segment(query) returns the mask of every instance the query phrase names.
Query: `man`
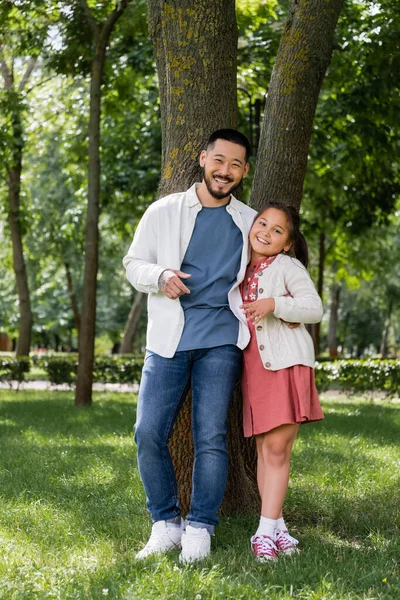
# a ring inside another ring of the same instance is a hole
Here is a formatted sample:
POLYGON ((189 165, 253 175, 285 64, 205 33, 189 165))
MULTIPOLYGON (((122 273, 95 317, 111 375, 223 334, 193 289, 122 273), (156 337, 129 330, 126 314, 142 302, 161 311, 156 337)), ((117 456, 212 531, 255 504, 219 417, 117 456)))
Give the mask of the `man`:
POLYGON ((146 353, 139 395, 135 438, 138 448, 138 463, 147 498, 147 506, 154 523, 149 541, 137 555, 138 559, 181 546, 180 560, 186 564, 205 557, 210 553, 210 537, 219 521, 216 514, 224 495, 228 466, 226 439, 228 410, 233 390, 240 372, 243 349, 249 341, 249 333, 245 318, 240 308, 241 301, 239 285, 244 276, 248 259, 247 246, 248 232, 257 213, 232 195, 248 172, 250 147, 247 138, 237 130, 223 129, 213 133, 199 156, 204 178, 185 192, 170 195, 155 202, 148 208, 139 224, 129 251, 124 260, 128 280, 139 291, 148 293, 148 324, 146 353), (192 428, 195 457, 190 512, 184 526, 178 504, 176 479, 168 447, 168 442, 177 415, 190 386, 192 390, 192 428))

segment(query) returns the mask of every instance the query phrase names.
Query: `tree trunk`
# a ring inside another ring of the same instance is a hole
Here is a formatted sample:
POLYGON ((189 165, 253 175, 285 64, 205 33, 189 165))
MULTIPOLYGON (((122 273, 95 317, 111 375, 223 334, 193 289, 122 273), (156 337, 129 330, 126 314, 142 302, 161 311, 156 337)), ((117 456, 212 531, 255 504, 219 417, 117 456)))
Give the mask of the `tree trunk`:
POLYGON ((388 344, 391 319, 393 308, 393 304, 394 304, 393 300, 390 300, 388 306, 387 314, 384 325, 380 347, 381 358, 387 358, 389 353, 389 342, 388 344))
POLYGON ((85 263, 81 323, 79 339, 79 362, 78 366, 75 399, 75 406, 92 405, 92 395, 96 310, 97 277, 98 267, 98 230, 100 187, 100 130, 101 108, 101 86, 107 46, 113 27, 126 8, 129 0, 119 2, 102 26, 96 22, 85 0, 80 0, 95 40, 95 51, 91 66, 90 107, 89 126, 88 169, 88 197, 85 239, 85 263))
POLYGON ((331 297, 330 314, 328 332, 328 344, 329 354, 330 358, 335 359, 338 357, 337 339, 337 332, 338 316, 340 296, 341 289, 339 284, 335 282, 332 286, 331 291, 331 297))
POLYGON ((13 263, 19 302, 19 314, 20 312, 18 339, 16 351, 16 357, 28 356, 30 352, 33 319, 31 307, 29 288, 25 262, 23 248, 20 214, 20 186, 21 178, 22 138, 21 145, 16 153, 20 156, 14 156, 14 163, 12 167, 8 169, 8 195, 9 201, 8 220, 11 234, 13 253, 13 263))
POLYGON ((119 354, 128 354, 133 352, 133 343, 136 331, 140 316, 145 305, 147 299, 147 295, 140 292, 136 292, 134 299, 128 318, 125 328, 122 341, 119 350, 119 354))
POLYGON ((164 2, 160 0, 149 0, 149 31, 152 39, 159 81, 162 134, 162 173, 159 189, 159 196, 188 189, 194 182, 201 180, 201 172, 198 161, 200 153, 210 133, 219 128, 236 128, 238 121, 236 81, 236 65, 237 31, 234 0, 222 0, 215 2, 200 0, 193 4, 192 0, 177 0, 173 2, 164 2))
POLYGON ((33 318, 31 307, 29 288, 23 249, 20 204, 22 161, 24 143, 23 134, 23 126, 21 112, 21 95, 31 76, 37 61, 36 57, 29 59, 18 89, 15 85, 13 67, 9 68, 5 59, 1 45, 0 46, 0 71, 4 80, 4 88, 8 94, 9 108, 11 118, 12 144, 10 151, 11 161, 6 165, 8 192, 8 219, 12 241, 13 255, 13 263, 19 302, 19 310, 20 314, 18 340, 16 350, 16 356, 28 356, 30 352, 33 318))
MULTIPOLYGON (((198 156, 209 134, 220 127, 237 127, 236 86, 236 52, 237 32, 234 0, 223 0, 217 3, 199 0, 194 10, 191 0, 178 0, 173 3, 159 0, 149 0, 149 20, 159 79, 161 107, 163 150, 162 175, 158 193, 163 196, 186 189, 199 178, 198 156)), ((311 128, 322 80, 332 52, 333 33, 343 0, 336 0, 326 3, 319 0, 310 9, 305 2, 296 0, 291 7, 291 14, 278 54, 266 106, 254 187, 253 206, 259 207, 269 198, 281 199, 299 206, 306 168, 311 128)), ((227 488, 222 509, 227 514, 259 509, 259 498, 256 486, 256 452, 254 439, 244 440, 242 432, 241 395, 237 389, 231 406, 228 439, 230 465, 227 488)), ((187 398, 176 423, 170 445, 178 482, 180 503, 185 513, 189 505, 193 459, 190 420, 191 411, 190 398, 187 398)))
POLYGON ((278 200, 300 208, 313 120, 323 79, 331 58, 335 28, 344 0, 315 0, 311 3, 304 0, 292 0, 290 4, 290 14, 283 33, 270 82, 266 103, 253 187, 252 206, 258 210, 269 200, 278 200))
MULTIPOLYGON (((202 178, 198 162, 199 155, 211 133, 220 128, 236 128, 238 122, 236 80, 236 63, 237 31, 234 0, 223 0, 213 3, 203 0, 197 1, 195 11, 191 0, 182 0, 172 3, 149 0, 149 28, 153 43, 160 88, 163 151, 162 174, 158 191, 161 196, 186 189, 202 178)), ((227 490, 222 509, 226 512, 238 512, 258 507, 258 496, 254 482, 254 475, 247 476, 248 467, 243 458, 249 456, 250 472, 255 473, 256 451, 254 441, 245 441, 242 434, 241 395, 236 393, 230 410, 228 444, 230 457, 227 490)), ((190 502, 193 455, 191 428, 191 397, 189 393, 179 414, 170 443, 170 449, 177 476, 180 502, 183 512, 187 512, 190 502)))
POLYGON ((79 339, 80 329, 80 317, 78 303, 76 295, 73 284, 72 279, 69 263, 64 261, 65 271, 66 269, 67 286, 71 304, 73 315, 75 327, 79 339))
MULTIPOLYGON (((318 271, 317 290, 322 302, 323 300, 324 271, 325 263, 325 233, 321 230, 319 237, 319 250, 318 271)), ((314 344, 315 355, 318 357, 320 354, 320 334, 321 322, 312 325, 312 336, 314 344)))

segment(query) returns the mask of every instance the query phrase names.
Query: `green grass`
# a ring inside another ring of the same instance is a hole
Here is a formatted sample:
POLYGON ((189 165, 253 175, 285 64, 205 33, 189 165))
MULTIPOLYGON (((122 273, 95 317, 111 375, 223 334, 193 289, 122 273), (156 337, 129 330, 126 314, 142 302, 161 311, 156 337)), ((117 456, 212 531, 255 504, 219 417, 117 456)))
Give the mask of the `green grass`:
POLYGON ((249 551, 249 537, 255 531, 258 515, 222 519, 213 543, 212 557, 198 566, 180 567, 177 553, 136 563, 133 557, 148 537, 151 525, 145 509, 144 495, 137 472, 132 430, 135 414, 134 395, 96 393, 92 409, 75 409, 71 392, 15 392, 0 390, 0 599, 24 599, 185 599, 201 600, 217 598, 331 600, 354 599, 400 599, 399 561, 400 418, 399 405, 382 402, 334 399, 324 402, 325 422, 303 426, 293 454, 292 467, 293 473, 286 506, 286 515, 292 531, 300 540, 302 551, 295 557, 280 559, 277 564, 255 564, 249 551))

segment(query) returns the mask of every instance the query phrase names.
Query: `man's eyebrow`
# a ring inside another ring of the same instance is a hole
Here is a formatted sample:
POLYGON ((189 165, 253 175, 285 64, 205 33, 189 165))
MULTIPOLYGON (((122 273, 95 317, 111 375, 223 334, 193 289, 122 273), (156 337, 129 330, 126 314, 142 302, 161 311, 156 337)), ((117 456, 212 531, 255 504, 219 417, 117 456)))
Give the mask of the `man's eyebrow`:
MULTIPOLYGON (((215 154, 214 157, 218 157, 227 158, 221 153, 217 154, 215 154)), ((240 163, 241 164, 243 164, 243 161, 238 158, 234 158, 233 161, 236 161, 240 163)))

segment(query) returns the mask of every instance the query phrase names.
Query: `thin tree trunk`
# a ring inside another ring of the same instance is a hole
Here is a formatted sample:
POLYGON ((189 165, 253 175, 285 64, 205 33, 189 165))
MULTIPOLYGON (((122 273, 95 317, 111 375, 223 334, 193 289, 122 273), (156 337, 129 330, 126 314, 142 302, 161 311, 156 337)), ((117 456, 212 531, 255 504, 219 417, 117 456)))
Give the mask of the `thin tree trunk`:
POLYGON ((20 198, 23 149, 24 148, 23 129, 20 102, 22 93, 35 67, 37 60, 32 58, 28 61, 24 74, 17 89, 14 81, 13 68, 9 68, 4 57, 2 48, 0 45, 0 71, 4 80, 4 86, 9 95, 9 108, 11 116, 12 138, 11 158, 10 163, 6 165, 8 192, 8 219, 12 241, 13 255, 13 263, 19 302, 19 329, 16 356, 28 356, 30 352, 33 319, 25 260, 24 256, 21 221, 20 198))
POLYGON ((382 358, 387 358, 389 351, 389 346, 388 341, 391 321, 391 317, 393 309, 393 300, 390 300, 389 302, 387 314, 384 325, 380 347, 380 353, 382 358))
POLYGON ((70 299, 73 315, 75 327, 79 338, 80 328, 80 317, 78 303, 76 295, 73 284, 72 279, 69 263, 64 261, 65 271, 66 269, 67 286, 70 299))
POLYGON ((20 193, 21 171, 21 164, 22 146, 20 149, 21 154, 16 159, 13 166, 8 170, 8 193, 9 203, 8 220, 11 234, 13 253, 13 263, 19 302, 19 314, 20 312, 18 338, 16 353, 17 357, 24 356, 28 356, 30 352, 33 318, 31 307, 29 288, 23 249, 20 213, 20 193))
MULTIPOLYGON (((206 0, 199 0, 194 11, 192 0, 182 0, 172 3, 149 0, 149 28, 153 43, 160 89, 163 151, 162 170, 159 192, 161 196, 174 192, 185 190, 202 177, 198 162, 200 152, 211 133, 219 128, 236 128, 238 123, 236 77, 236 63, 237 31, 234 0, 223 0, 213 3, 206 0)), ((235 394, 230 411, 228 441, 230 459, 227 489, 222 509, 226 512, 239 512, 258 507, 258 495, 254 481, 254 476, 248 477, 247 472, 255 473, 256 455, 254 440, 245 441, 242 434, 241 405, 241 394, 235 394), (250 469, 244 460, 245 455, 251 465, 250 469)), ((191 397, 189 393, 179 414, 170 443, 170 449, 177 477, 180 503, 184 513, 188 510, 190 501, 193 454, 191 430, 191 397)))
POLYGON ((304 0, 290 0, 290 14, 283 33, 270 82, 266 103, 253 187, 252 206, 258 210, 269 200, 279 200, 300 208, 313 120, 322 83, 333 49, 335 28, 344 0, 315 0, 311 3, 304 0))
POLYGON ((75 406, 90 405, 92 402, 92 393, 95 333, 98 260, 98 230, 100 187, 100 129, 101 107, 101 86, 108 42, 115 23, 125 10, 129 0, 119 2, 102 26, 96 22, 85 0, 80 0, 95 40, 95 51, 91 67, 88 167, 88 197, 85 239, 85 262, 81 324, 79 339, 79 359, 75 398, 75 406))
POLYGON ((335 359, 338 357, 337 330, 340 295, 341 289, 339 284, 335 282, 331 288, 331 297, 330 314, 328 332, 328 344, 329 354, 330 358, 335 359))
POLYGON ((133 344, 139 320, 147 299, 147 295, 140 292, 136 292, 134 299, 123 334, 123 338, 119 350, 119 354, 128 354, 133 352, 133 344))
MULTIPOLYGON (((325 266, 325 258, 326 254, 325 247, 325 233, 321 230, 319 237, 319 251, 318 270, 317 291, 322 301, 323 301, 324 270, 325 266)), ((320 354, 320 334, 321 322, 312 325, 312 336, 314 344, 315 354, 318 357, 320 354)))

